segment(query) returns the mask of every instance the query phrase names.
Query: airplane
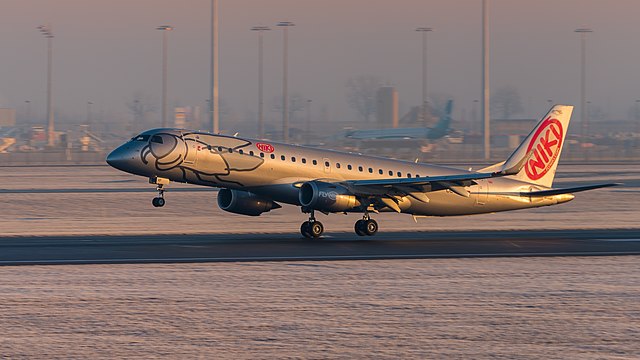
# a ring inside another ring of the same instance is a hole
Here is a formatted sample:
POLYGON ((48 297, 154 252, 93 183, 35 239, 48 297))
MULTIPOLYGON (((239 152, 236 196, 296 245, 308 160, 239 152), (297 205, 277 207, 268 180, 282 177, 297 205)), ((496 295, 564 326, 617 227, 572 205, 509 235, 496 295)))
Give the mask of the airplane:
POLYGON ((396 139, 419 139, 436 140, 441 138, 448 134, 451 121, 451 114, 453 105, 453 101, 449 100, 437 123, 432 127, 396 128, 361 130, 349 130, 344 135, 345 138, 356 140, 396 139))
POLYGON ((477 171, 467 171, 454 168, 279 143, 197 131, 163 128, 145 131, 113 150, 106 158, 108 164, 121 171, 149 178, 150 183, 155 184, 159 195, 152 200, 153 207, 165 206, 164 192, 171 181, 219 188, 217 202, 221 209, 232 213, 255 216, 280 208, 282 203, 298 206, 310 218, 302 223, 300 230, 305 238, 319 238, 324 232, 324 225, 314 217, 316 211, 323 213, 363 213, 353 228, 358 236, 372 236, 378 232, 378 224, 370 215, 381 212, 409 213, 415 217, 467 215, 525 209, 566 203, 575 197, 572 193, 618 185, 614 183, 588 185, 556 189, 552 185, 574 106, 554 105, 507 160, 477 171))

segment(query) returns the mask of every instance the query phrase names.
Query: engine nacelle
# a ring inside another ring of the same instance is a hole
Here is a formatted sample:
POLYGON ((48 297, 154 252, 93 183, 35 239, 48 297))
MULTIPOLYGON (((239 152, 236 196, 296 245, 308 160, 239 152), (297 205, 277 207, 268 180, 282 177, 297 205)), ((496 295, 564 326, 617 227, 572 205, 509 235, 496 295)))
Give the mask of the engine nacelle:
POLYGON ((299 192, 299 200, 302 206, 316 210, 332 212, 338 212, 347 211, 360 206, 361 204, 358 200, 355 195, 351 194, 345 187, 339 185, 317 181, 309 181, 302 185, 299 192))
POLYGON ((218 206, 223 210, 233 213, 252 216, 258 216, 273 209, 281 208, 280 205, 271 200, 263 198, 255 194, 250 192, 228 189, 220 189, 218 192, 218 199, 217 197, 218 206))

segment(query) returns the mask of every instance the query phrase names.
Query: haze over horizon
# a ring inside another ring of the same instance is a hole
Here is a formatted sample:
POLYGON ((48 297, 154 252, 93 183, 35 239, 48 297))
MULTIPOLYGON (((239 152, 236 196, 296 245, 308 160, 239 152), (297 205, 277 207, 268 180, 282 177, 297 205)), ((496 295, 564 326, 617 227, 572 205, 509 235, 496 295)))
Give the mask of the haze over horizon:
MULTIPOLYGON (((275 23, 285 20, 296 23, 289 33, 289 92, 312 100, 316 116, 323 107, 330 119, 357 120, 358 114, 347 106, 345 82, 356 75, 373 75, 398 88, 400 101, 410 107, 421 103, 421 38, 415 27, 428 26, 435 30, 429 34, 429 94, 448 94, 455 99, 455 117, 469 116, 474 99, 481 99, 481 0, 438 1, 294 0, 220 0, 220 97, 232 113, 221 119, 221 128, 233 132, 233 120, 254 118, 257 108, 257 35, 248 29, 258 24, 273 27, 265 36, 265 112, 270 125, 279 126, 279 115, 271 110, 271 102, 281 94, 282 58, 282 33, 275 23)), ((107 2, 72 0, 4 0, 0 23, 0 106, 24 111, 25 101, 30 100, 34 118, 45 120, 46 43, 36 26, 50 23, 54 33, 54 103, 58 117, 84 119, 87 101, 93 102, 102 119, 131 117, 125 105, 132 100, 134 93, 140 93, 156 104, 160 103, 161 65, 161 33, 154 28, 168 23, 176 28, 169 35, 169 105, 205 107, 209 92, 210 0, 190 0, 177 3, 167 0, 114 0, 107 2)), ((587 39, 587 99, 613 119, 625 119, 640 95, 640 83, 636 69, 640 56, 636 35, 640 29, 637 19, 640 3, 630 0, 598 1, 594 0, 530 1, 490 0, 491 61, 491 89, 509 86, 517 88, 525 109, 518 117, 539 117, 548 109, 548 101, 579 105, 579 35, 573 31, 581 26, 593 28, 587 39)))

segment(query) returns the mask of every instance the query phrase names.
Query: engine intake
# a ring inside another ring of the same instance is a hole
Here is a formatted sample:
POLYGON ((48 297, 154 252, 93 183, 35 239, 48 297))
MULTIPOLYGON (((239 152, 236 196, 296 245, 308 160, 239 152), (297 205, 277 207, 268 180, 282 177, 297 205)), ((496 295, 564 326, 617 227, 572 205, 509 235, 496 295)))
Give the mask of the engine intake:
POLYGON ((361 205, 356 196, 350 193, 347 188, 339 185, 317 181, 309 181, 302 185, 299 192, 299 200, 302 206, 316 210, 332 212, 340 212, 350 210, 361 205))
POLYGON ((273 209, 281 208, 281 205, 271 200, 259 196, 253 193, 249 192, 230 189, 220 189, 217 198, 218 205, 222 210, 238 214, 253 216, 258 216, 273 209))

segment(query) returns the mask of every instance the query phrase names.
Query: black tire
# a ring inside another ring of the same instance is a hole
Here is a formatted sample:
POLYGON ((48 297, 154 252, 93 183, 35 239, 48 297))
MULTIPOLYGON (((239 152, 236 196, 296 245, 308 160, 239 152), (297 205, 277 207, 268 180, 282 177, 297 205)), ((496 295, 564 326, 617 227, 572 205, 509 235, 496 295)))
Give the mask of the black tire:
POLYGON ((158 198, 153 198, 152 201, 152 205, 155 207, 159 207, 158 200, 157 202, 158 198))
POLYGON ((301 234, 306 238, 312 238, 313 236, 311 235, 310 228, 310 222, 308 221, 304 221, 306 222, 303 222, 300 228, 301 234))
POLYGON ((364 223, 365 221, 361 219, 361 220, 356 221, 354 228, 357 235, 360 236, 364 236, 367 234, 364 232, 365 228, 364 223))
POLYGON ((378 230, 378 225, 376 221, 372 219, 371 219, 364 221, 364 233, 369 236, 372 236, 376 234, 378 230))
POLYGON ((312 222, 309 228, 310 229, 309 233, 315 238, 317 238, 321 236, 324 230, 322 223, 318 221, 313 221, 315 222, 312 222))
POLYGON ((163 198, 158 197, 157 199, 156 197, 157 201, 158 207, 163 207, 165 204, 165 199, 163 198))

